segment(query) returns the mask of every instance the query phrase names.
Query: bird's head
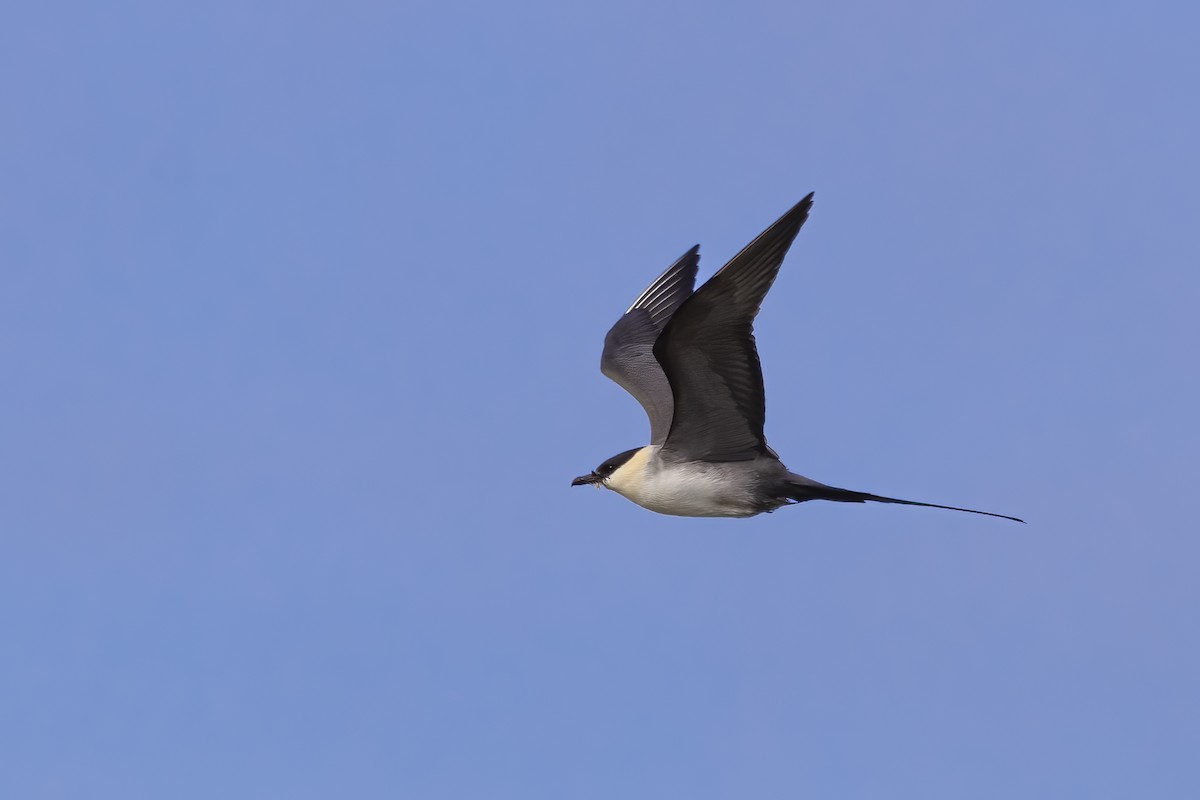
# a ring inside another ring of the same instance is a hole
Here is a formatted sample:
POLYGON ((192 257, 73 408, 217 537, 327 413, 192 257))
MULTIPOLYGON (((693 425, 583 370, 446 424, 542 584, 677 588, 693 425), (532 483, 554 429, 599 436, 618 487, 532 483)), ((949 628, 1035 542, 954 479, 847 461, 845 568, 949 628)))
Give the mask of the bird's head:
POLYGON ((629 462, 631 458, 644 448, 633 448, 608 459, 590 473, 573 479, 571 483, 572 486, 585 485, 606 486, 608 481, 619 468, 629 462))

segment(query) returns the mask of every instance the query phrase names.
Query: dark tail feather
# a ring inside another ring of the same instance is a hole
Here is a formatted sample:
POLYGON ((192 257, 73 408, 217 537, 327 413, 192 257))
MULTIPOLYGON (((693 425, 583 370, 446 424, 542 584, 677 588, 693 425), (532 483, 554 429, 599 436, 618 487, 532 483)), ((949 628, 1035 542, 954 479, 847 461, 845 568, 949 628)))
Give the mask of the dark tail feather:
POLYGON ((874 502, 936 508, 996 517, 1024 523, 1024 520, 1011 516, 989 512, 957 507, 892 498, 828 486, 805 478, 802 482, 796 481, 789 483, 789 498, 798 502, 812 500, 825 500, 837 502, 851 502, 855 503, 874 502))

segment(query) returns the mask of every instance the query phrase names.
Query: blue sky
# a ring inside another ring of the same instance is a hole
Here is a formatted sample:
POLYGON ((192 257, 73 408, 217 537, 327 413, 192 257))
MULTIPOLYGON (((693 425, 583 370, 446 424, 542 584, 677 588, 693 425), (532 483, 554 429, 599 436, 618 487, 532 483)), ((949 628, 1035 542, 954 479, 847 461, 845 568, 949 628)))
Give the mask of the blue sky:
POLYGON ((1200 792, 1200 598, 1195 507, 1199 173, 1197 11, 1184 3, 833 4, 483 3, 61 3, 11 6, 0 26, 0 386, 0 791, 5 797, 841 798, 1188 797, 1200 792), (817 203, 756 325, 768 391, 767 436, 793 470, 838 486, 1024 516, 1028 526, 928 509, 809 504, 744 521, 657 517, 610 493, 568 488, 569 479, 647 437, 642 410, 597 371, 603 332, 649 281, 696 241, 704 278, 810 189, 817 203))

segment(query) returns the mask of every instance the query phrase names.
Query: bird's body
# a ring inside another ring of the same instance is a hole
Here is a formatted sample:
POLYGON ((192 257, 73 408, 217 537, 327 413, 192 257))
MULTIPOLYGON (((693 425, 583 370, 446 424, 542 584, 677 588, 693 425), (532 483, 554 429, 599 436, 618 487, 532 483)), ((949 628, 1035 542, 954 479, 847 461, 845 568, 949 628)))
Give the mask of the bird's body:
POLYGON ((786 503, 772 488, 783 483, 788 472, 778 460, 770 457, 738 462, 675 462, 663 457, 660 445, 649 445, 636 450, 629 460, 615 470, 604 485, 635 503, 658 513, 680 516, 723 517, 746 517, 777 508, 786 503))
POLYGON ((753 320, 812 204, 811 193, 759 236, 696 291, 692 292, 698 265, 698 246, 688 251, 643 292, 607 334, 600 369, 634 396, 648 413, 652 443, 620 453, 571 484, 605 487, 654 512, 676 516, 748 517, 794 503, 817 499, 859 503, 868 501, 939 508, 1019 520, 999 514, 892 498, 828 486, 788 471, 762 435, 765 409, 762 375, 752 330, 753 320))

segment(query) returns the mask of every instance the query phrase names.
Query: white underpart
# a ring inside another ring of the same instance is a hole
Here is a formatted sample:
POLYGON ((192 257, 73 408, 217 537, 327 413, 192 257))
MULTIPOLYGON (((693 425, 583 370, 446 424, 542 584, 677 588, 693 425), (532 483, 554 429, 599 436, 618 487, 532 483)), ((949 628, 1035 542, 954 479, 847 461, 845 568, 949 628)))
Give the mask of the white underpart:
POLYGON ((642 448, 603 482, 605 487, 617 492, 633 502, 657 513, 680 516, 738 517, 755 515, 760 509, 750 505, 747 488, 714 470, 698 465, 663 461, 658 454, 661 446, 651 445, 642 448))

